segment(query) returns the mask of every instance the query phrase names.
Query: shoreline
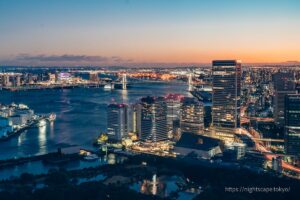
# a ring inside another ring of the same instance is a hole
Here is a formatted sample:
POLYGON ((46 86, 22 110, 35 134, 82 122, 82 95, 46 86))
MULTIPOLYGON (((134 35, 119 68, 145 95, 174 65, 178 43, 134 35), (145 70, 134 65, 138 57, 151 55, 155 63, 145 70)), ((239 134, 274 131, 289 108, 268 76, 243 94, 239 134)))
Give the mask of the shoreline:
POLYGON ((12 132, 7 135, 0 138, 0 142, 9 140, 11 138, 17 136, 21 134, 25 131, 31 128, 35 128, 35 124, 36 126, 39 122, 39 121, 44 119, 45 120, 52 121, 48 118, 50 117, 43 116, 39 116, 38 119, 35 119, 33 120, 28 124, 26 126, 12 132))

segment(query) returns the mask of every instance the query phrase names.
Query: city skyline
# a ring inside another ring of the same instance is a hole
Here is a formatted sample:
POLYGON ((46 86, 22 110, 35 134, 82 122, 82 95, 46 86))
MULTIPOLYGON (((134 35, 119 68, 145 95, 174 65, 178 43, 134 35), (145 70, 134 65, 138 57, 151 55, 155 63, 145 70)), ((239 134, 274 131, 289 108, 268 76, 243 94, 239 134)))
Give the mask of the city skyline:
POLYGON ((41 65, 45 66, 58 65, 129 65, 156 64, 173 65, 185 63, 210 63, 210 60, 239 58, 245 63, 278 63, 300 60, 299 51, 300 16, 297 11, 300 7, 299 1, 239 1, 171 1, 141 1, 128 0, 112 1, 67 1, 41 1, 31 0, 26 2, 17 0, 9 1, 0 1, 0 41, 2 45, 0 52, 0 65, 41 65))
POLYGON ((110 199, 181 199, 185 200, 200 199, 291 199, 299 195, 300 177, 300 0, 290 0, 104 0, 0 0, 0 148, 0 200, 32 200, 53 199, 57 200, 110 199))
MULTIPOLYGON (((213 60, 211 68, 192 67, 160 69, 116 68, 103 70, 98 68, 50 67, 27 68, 7 67, 0 74, 0 137, 1 147, 6 150, 0 154, 0 162, 1 197, 6 196, 8 186, 18 189, 10 195, 18 197, 23 191, 24 177, 32 177, 25 189, 32 188, 28 199, 33 199, 36 194, 50 196, 47 191, 51 188, 51 195, 57 195, 55 191, 71 186, 75 193, 80 191, 85 182, 79 184, 73 181, 78 175, 85 178, 89 188, 97 184, 108 184, 105 193, 113 191, 113 178, 122 177, 119 183, 130 197, 136 195, 155 195, 154 197, 172 197, 171 193, 164 192, 165 176, 178 177, 182 180, 183 188, 178 187, 177 194, 190 194, 193 198, 215 196, 210 191, 216 193, 225 190, 223 196, 231 196, 234 189, 223 185, 251 185, 259 182, 256 193, 265 188, 275 188, 273 192, 285 190, 284 199, 297 195, 297 190, 287 188, 295 188, 299 184, 300 172, 299 156, 300 72, 298 67, 242 67, 240 60, 213 60), (60 182, 49 185, 47 178, 61 174, 68 179, 63 186, 60 182), (219 177, 230 174, 219 187, 219 177), (96 180, 103 172, 102 167, 106 170, 104 179, 96 180), (51 167, 59 166, 62 170, 52 172, 51 167), (277 184, 286 180, 286 184, 277 188, 277 184), (33 183, 46 185, 38 189, 33 183), (132 184, 138 184, 138 188, 132 191, 132 184), (152 181, 144 181, 152 175, 152 181), (195 179, 199 172, 204 174, 195 179), (237 177, 237 181, 232 179, 233 174, 237 177), (186 187, 194 188, 187 192, 186 187), (149 186, 152 190, 144 190, 149 186), (207 182, 203 184, 204 177, 207 182)), ((84 192, 79 199, 83 199, 91 194, 98 200, 99 194, 93 190, 88 194, 84 192)), ((249 200, 253 198, 241 193, 237 195, 249 200)))

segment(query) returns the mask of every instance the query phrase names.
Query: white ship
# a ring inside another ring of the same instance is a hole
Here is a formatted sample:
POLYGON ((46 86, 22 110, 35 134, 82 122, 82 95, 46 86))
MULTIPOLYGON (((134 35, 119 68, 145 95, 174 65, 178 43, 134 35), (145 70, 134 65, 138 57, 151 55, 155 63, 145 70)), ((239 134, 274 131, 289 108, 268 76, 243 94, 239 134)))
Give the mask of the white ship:
POLYGON ((106 84, 104 87, 104 89, 110 90, 114 89, 114 84, 106 84))

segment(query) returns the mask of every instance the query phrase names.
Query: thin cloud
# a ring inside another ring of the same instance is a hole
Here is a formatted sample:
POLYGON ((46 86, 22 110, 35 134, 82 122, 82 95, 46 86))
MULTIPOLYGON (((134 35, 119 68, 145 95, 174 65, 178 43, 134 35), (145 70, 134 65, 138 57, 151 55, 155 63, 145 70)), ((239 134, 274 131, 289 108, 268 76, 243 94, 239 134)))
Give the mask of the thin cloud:
POLYGON ((33 62, 37 62, 41 63, 43 62, 47 63, 51 62, 58 63, 65 62, 69 62, 73 63, 76 62, 80 63, 82 62, 87 63, 85 62, 92 63, 117 63, 128 62, 132 62, 132 60, 128 59, 124 59, 120 57, 116 56, 109 57, 103 56, 98 56, 78 55, 67 54, 61 55, 43 55, 45 54, 37 55, 21 54, 15 57, 16 62, 17 61, 33 62))

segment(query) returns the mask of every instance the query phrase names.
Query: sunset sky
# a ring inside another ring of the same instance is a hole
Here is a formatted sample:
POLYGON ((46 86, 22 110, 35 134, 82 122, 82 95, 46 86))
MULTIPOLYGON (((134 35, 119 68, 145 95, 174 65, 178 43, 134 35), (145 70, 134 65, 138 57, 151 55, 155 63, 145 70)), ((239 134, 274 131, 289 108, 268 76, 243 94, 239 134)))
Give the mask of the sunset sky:
POLYGON ((300 0, 294 0, 141 0, 0 0, 0 65, 11 65, 94 64, 102 65, 136 63, 210 63, 212 59, 239 59, 246 63, 300 61, 300 0))

